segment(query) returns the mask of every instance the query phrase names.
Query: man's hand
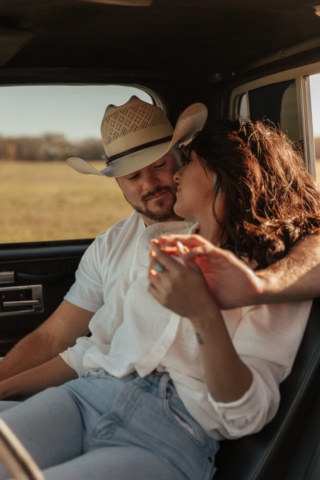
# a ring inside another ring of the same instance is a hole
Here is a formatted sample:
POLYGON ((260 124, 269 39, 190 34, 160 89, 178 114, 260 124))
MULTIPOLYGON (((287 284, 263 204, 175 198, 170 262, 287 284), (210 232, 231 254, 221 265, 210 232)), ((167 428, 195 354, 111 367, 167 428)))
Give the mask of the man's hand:
POLYGON ((222 309, 230 309, 247 305, 253 304, 262 292, 262 282, 247 265, 230 252, 216 247, 199 235, 177 235, 172 234, 159 237, 159 245, 161 249, 171 248, 171 253, 182 258, 192 269, 192 263, 199 267, 209 287, 211 293, 218 305, 222 309), (176 247, 174 253, 171 247, 176 247))
POLYGON ((88 325, 94 313, 83 309, 64 300, 53 314, 39 327, 21 340, 5 357, 0 363, 0 381, 7 379, 20 373, 38 366, 52 359, 69 347, 74 345, 78 337, 87 335, 89 331, 88 325))

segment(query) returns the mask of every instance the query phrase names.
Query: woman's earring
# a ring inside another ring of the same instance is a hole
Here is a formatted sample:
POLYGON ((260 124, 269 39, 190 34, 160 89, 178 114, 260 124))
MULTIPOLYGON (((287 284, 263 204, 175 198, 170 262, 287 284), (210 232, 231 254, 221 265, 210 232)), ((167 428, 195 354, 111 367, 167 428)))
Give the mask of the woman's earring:
POLYGON ((216 178, 214 183, 214 187, 218 194, 219 193, 221 192, 221 184, 218 178, 216 178))

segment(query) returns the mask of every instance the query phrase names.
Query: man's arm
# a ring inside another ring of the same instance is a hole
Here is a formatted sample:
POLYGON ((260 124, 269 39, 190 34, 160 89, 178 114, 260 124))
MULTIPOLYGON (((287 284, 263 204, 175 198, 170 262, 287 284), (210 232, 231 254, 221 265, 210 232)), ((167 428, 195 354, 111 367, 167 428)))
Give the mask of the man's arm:
POLYGON ((77 372, 64 362, 64 361, 59 355, 45 363, 29 370, 18 374, 0 382, 0 399, 2 400, 22 396, 34 394, 53 386, 58 386, 68 381, 78 377, 77 372))
POLYGON ((310 235, 299 242, 285 258, 262 271, 256 273, 256 277, 260 282, 261 294, 254 299, 254 304, 279 303, 308 300, 320 296, 320 235, 310 235))
POLYGON ((166 235, 159 238, 159 244, 161 248, 176 247, 175 255, 184 259, 186 263, 195 262, 202 272, 213 296, 221 309, 230 309, 250 305, 303 301, 320 296, 320 235, 311 235, 301 240, 284 259, 261 271, 255 272, 230 252, 214 246, 198 235, 166 235))
POLYGON ((42 325, 19 342, 5 357, 0 363, 0 381, 4 380, 25 371, 38 366, 52 359, 65 350, 75 344, 77 338, 88 334, 89 330, 88 325, 94 313, 83 309, 65 300, 64 300, 53 314, 42 325))

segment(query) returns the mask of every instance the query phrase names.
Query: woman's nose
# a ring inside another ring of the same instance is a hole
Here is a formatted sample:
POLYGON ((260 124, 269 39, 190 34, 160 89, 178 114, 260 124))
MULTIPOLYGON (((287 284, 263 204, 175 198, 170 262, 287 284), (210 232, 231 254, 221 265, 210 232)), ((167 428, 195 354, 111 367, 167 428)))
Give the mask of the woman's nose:
POLYGON ((177 183, 179 184, 181 179, 181 172, 183 168, 183 167, 179 169, 173 176, 173 180, 177 183))

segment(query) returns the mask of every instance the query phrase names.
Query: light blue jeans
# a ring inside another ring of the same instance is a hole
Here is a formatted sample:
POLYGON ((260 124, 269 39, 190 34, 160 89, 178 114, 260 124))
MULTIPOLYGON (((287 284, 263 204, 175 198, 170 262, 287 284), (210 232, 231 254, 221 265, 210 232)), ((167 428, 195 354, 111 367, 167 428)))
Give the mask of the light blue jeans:
MULTIPOLYGON (((121 379, 110 376, 103 370, 98 373, 88 372, 81 377, 56 388, 50 388, 21 403, 0 402, 1 416, 26 447, 42 470, 47 480, 211 480, 215 469, 214 465, 215 455, 218 449, 218 442, 208 436, 200 426, 189 414, 182 403, 168 374, 149 375, 141 379, 135 372, 121 379)), ((11 478, 4 465, 0 464, 0 480, 11 478)))

